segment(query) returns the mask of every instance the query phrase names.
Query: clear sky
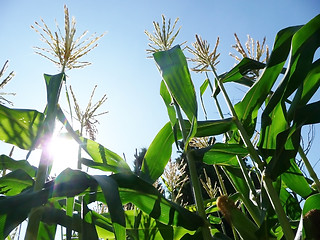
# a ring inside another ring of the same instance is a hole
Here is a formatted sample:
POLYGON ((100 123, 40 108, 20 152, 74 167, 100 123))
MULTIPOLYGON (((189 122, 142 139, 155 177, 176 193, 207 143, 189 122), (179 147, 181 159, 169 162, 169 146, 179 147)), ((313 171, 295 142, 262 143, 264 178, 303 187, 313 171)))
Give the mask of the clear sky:
MULTIPOLYGON (((318 0, 275 0, 265 1, 255 0, 239 1, 199 0, 195 1, 169 0, 156 1, 148 0, 139 1, 99 0, 94 1, 66 0, 30 0, 26 1, 8 0, 0 0, 0 62, 1 66, 8 58, 10 66, 7 72, 14 70, 16 75, 3 91, 16 93, 16 97, 9 97, 14 103, 14 108, 28 108, 43 111, 46 101, 46 94, 43 73, 56 74, 59 70, 51 63, 33 52, 32 46, 46 46, 39 40, 39 36, 29 26, 43 18, 51 29, 55 29, 55 19, 63 29, 63 5, 67 4, 70 15, 76 18, 78 35, 88 29, 90 34, 107 32, 99 42, 99 46, 81 60, 93 62, 91 66, 79 70, 75 69, 68 72, 68 84, 71 84, 77 96, 81 107, 85 108, 94 85, 98 84, 95 101, 107 93, 108 99, 100 110, 110 112, 98 119, 100 123, 97 141, 120 155, 125 154, 128 161, 132 161, 135 148, 148 147, 155 135, 168 120, 166 109, 159 94, 161 78, 153 60, 146 58, 147 39, 143 30, 153 31, 152 21, 161 21, 161 14, 173 20, 179 16, 178 26, 182 27, 176 43, 187 41, 188 46, 195 41, 195 33, 200 35, 214 46, 217 36, 221 37, 218 50, 221 54, 220 63, 217 68, 219 74, 231 69, 235 62, 228 54, 235 51, 230 47, 235 43, 233 34, 237 33, 241 40, 245 43, 247 34, 260 41, 266 36, 268 45, 271 49, 277 31, 285 27, 304 24, 320 13, 320 5, 318 0)), ((229 90, 235 103, 240 100, 241 91, 237 87, 229 90)), ((204 76, 192 74, 198 94, 204 76)), ((209 119, 218 119, 217 111, 212 108, 209 113, 209 119)), ((67 109, 64 93, 61 97, 62 105, 67 109)), ((6 146, 1 144, 2 151, 8 151, 6 146)), ((315 162, 320 158, 315 155, 313 161, 315 162)), ((200 119, 203 118, 199 107, 200 119)))

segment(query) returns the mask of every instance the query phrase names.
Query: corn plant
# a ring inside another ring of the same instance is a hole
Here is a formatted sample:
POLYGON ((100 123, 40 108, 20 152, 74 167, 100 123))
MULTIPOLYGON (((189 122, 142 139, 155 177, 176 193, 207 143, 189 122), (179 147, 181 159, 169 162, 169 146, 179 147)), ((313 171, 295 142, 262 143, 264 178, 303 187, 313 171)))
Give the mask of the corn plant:
MULTIPOLYGON (((8 172, 0 178, 0 239, 6 239, 26 218, 29 222, 25 239, 54 239, 59 225, 69 229, 68 239, 75 235, 79 239, 206 239, 294 239, 317 239, 319 235, 317 224, 320 208, 319 181, 300 145, 302 126, 320 123, 319 101, 310 102, 320 84, 319 78, 320 60, 313 57, 320 44, 320 14, 305 25, 286 28, 278 33, 268 61, 263 63, 245 57, 230 71, 217 75, 218 68, 209 56, 205 73, 211 73, 214 80, 211 84, 213 96, 223 94, 232 117, 226 118, 222 111, 221 119, 199 120, 197 99, 186 58, 179 45, 152 53, 162 77, 160 92, 168 111, 169 121, 157 134, 145 153, 138 175, 133 172, 123 158, 94 140, 82 136, 74 130, 58 102, 61 86, 65 78, 64 70, 70 67, 65 58, 61 58, 62 72, 56 75, 45 75, 48 99, 46 111, 42 112, 34 110, 9 108, 0 104, 0 140, 32 152, 36 146, 43 150, 39 168, 31 166, 27 159, 17 160, 4 154, 0 156, 0 167, 8 172), (68 133, 88 155, 78 161, 87 167, 104 171, 106 175, 93 175, 80 170, 66 169, 53 179, 48 177, 51 161, 47 155, 45 142, 54 128, 56 120, 61 122, 68 133), (182 206, 168 199, 153 185, 163 173, 171 157, 174 142, 178 146, 187 160, 195 201, 194 205, 182 206), (201 193, 202 189, 195 167, 196 161, 218 167, 217 176, 222 169, 233 185, 235 193, 231 194, 222 190, 219 197, 213 184, 208 181, 202 185, 210 192, 209 199, 204 200, 201 193), (246 73, 261 69, 262 70, 239 103, 232 105, 223 84, 247 84, 246 73), (225 139, 200 148, 191 148, 196 139, 207 139, 224 134, 225 139), (303 160, 311 179, 307 178, 300 170, 294 160, 298 153, 303 160), (260 132, 258 146, 251 143, 256 129, 260 132), (251 158, 253 165, 252 170, 244 166, 244 158, 251 158), (233 230, 231 235, 220 226, 229 223, 233 230), (303 208, 290 192, 305 200, 303 208), (92 207, 90 203, 103 204, 104 210, 92 207), (128 209, 122 207, 129 203, 136 207, 128 209), (253 182, 252 173, 259 179, 259 183, 253 182), (289 63, 284 70, 284 65, 289 57, 289 63), (278 78, 282 79, 277 86, 276 82, 278 78)), ((205 41, 197 37, 198 45, 206 45, 208 55, 212 52, 205 41)), ((67 37, 63 38, 66 43, 72 41, 73 31, 66 31, 67 37)), ((56 41, 58 34, 52 34, 57 52, 63 48, 56 41)), ((211 56, 217 56, 215 49, 211 56)))

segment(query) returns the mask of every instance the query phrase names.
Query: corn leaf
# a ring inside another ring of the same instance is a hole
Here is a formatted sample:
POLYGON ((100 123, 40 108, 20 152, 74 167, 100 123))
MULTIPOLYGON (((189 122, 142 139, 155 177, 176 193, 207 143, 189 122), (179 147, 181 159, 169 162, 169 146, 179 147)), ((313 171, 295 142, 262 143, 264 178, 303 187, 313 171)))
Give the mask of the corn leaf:
MULTIPOLYGON (((143 161, 141 170, 143 179, 147 181, 152 183, 161 176, 171 156, 172 150, 172 145, 175 141, 174 133, 172 130, 171 123, 169 122, 160 130, 150 145, 147 151, 143 161)), ((220 120, 203 121, 199 121, 197 127, 195 136, 197 137, 212 136, 222 134, 235 128, 234 122, 232 118, 220 120)), ((190 131, 191 125, 189 121, 185 121, 187 131, 190 131)), ((177 130, 177 140, 181 139, 181 132, 177 130)))
POLYGON ((167 225, 181 226, 182 227, 192 231, 196 230, 204 224, 202 218, 196 214, 187 210, 179 205, 176 204, 165 199, 161 193, 150 184, 146 182, 140 178, 132 174, 116 174, 109 176, 116 181, 119 187, 120 197, 123 204, 130 202, 134 204, 145 213, 151 217, 167 225))
POLYGON ((178 45, 167 51, 162 51, 154 53, 154 58, 156 62, 159 67, 162 77, 171 95, 179 105, 185 113, 190 122, 192 122, 194 117, 197 117, 197 105, 196 96, 193 84, 190 75, 186 59, 179 45, 178 45))
POLYGON ((21 109, 11 109, 4 106, 0 104, 0 140, 9 143, 13 144, 19 148, 28 150, 31 149, 35 140, 41 125, 44 118, 43 114, 35 110, 21 109))

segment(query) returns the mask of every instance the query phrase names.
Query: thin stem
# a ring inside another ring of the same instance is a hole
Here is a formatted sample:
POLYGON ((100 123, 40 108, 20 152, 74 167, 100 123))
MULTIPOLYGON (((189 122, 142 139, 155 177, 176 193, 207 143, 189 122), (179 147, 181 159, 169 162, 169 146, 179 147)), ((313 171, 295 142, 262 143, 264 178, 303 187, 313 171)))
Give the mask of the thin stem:
POLYGON ((227 191, 225 185, 221 176, 219 172, 219 170, 216 164, 213 165, 213 166, 215 170, 216 174, 217 175, 220 186, 221 186, 223 195, 227 195, 227 191))
MULTIPOLYGON (((231 112, 241 137, 247 148, 251 158, 257 165, 260 171, 263 172, 264 170, 264 164, 261 160, 252 143, 247 133, 242 124, 239 120, 229 97, 225 89, 221 80, 218 76, 213 66, 211 64, 212 71, 217 79, 218 85, 226 101, 230 111, 231 112)), ((279 197, 276 192, 273 186, 270 178, 264 175, 263 180, 264 184, 267 190, 268 195, 274 209, 277 215, 284 234, 287 240, 295 239, 289 222, 281 204, 279 197)))
MULTIPOLYGON (((246 182, 252 193, 257 200, 258 196, 258 195, 255 188, 253 183, 249 176, 248 172, 244 163, 240 157, 238 156, 236 156, 240 167, 243 174, 246 182)), ((256 223, 257 224, 260 226, 261 225, 261 221, 254 210, 252 210, 250 204, 246 201, 244 201, 245 204, 250 214, 256 223)), ((221 119, 224 119, 224 116, 219 102, 215 95, 213 97, 221 119)), ((231 138, 231 134, 232 133, 228 132, 226 134, 225 132, 226 139, 230 139, 231 138)), ((213 88, 210 81, 209 81, 212 94, 214 94, 213 89, 213 88)), ((207 77, 209 80, 208 76, 207 74, 207 77)), ((244 196, 243 199, 245 199, 244 196)))
POLYGON ((316 174, 307 157, 301 146, 299 146, 298 150, 299 154, 301 157, 308 171, 310 176, 314 181, 316 185, 316 187, 319 193, 320 191, 320 184, 319 179, 316 174))
POLYGON ((264 176, 263 178, 263 182, 267 193, 271 203, 274 209, 277 214, 278 219, 285 237, 288 240, 293 240, 295 237, 283 208, 280 201, 277 193, 274 188, 272 184, 272 180, 268 177, 264 176))
MULTIPOLYGON (((208 240, 212 238, 211 235, 210 230, 205 211, 204 204, 202 196, 200 183, 197 172, 194 158, 189 149, 187 149, 186 153, 186 157, 188 164, 190 175, 190 179, 192 184, 194 197, 198 213, 203 219, 205 223, 205 224, 202 228, 202 232, 204 240, 208 240)), ((174 104, 176 109, 181 130, 184 144, 187 142, 186 129, 179 105, 177 104, 175 100, 174 99, 174 104)))

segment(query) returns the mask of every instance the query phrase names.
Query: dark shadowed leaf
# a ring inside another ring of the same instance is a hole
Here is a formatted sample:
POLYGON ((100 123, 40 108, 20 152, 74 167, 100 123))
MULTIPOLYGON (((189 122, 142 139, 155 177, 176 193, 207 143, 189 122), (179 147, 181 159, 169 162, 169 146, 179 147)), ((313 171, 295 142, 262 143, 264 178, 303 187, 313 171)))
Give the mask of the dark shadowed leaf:
POLYGON ((92 177, 97 181, 100 186, 102 190, 107 204, 115 234, 117 240, 125 240, 126 238, 126 226, 124 213, 121 200, 119 194, 118 186, 116 182, 111 178, 107 176, 104 176, 96 175, 92 177))

